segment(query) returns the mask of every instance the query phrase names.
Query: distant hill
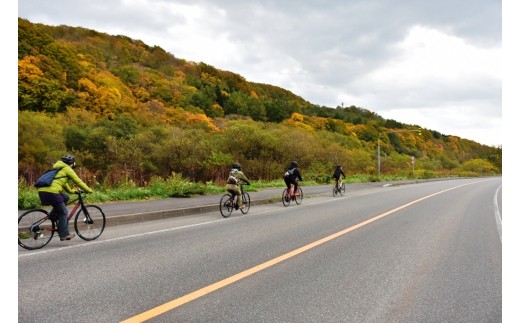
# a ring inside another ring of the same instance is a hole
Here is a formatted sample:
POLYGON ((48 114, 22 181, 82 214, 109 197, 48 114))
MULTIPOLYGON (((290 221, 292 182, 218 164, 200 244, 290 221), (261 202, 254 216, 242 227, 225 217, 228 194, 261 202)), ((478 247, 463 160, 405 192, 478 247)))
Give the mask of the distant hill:
MULTIPOLYGON (((119 156, 104 155, 112 144, 124 146, 142 137, 153 128, 158 130, 153 135, 158 142, 171 145, 159 132, 202 131, 218 136, 227 136, 231 126, 240 122, 252 124, 253 132, 260 128, 283 132, 295 129, 309 133, 315 142, 308 138, 297 145, 329 146, 341 152, 332 157, 306 156, 304 152, 286 158, 309 159, 303 164, 309 167, 328 167, 328 163, 346 162, 359 159, 351 171, 374 173, 375 148, 379 140, 384 157, 404 155, 416 157, 419 164, 432 171, 452 171, 467 161, 476 158, 488 161, 495 172, 501 172, 501 147, 489 147, 470 140, 442 134, 434 130, 422 129, 421 134, 407 131, 419 127, 384 118, 366 109, 354 106, 342 107, 326 107, 313 104, 285 89, 272 85, 249 82, 239 74, 179 58, 157 46, 150 47, 141 41, 124 36, 114 36, 79 27, 42 25, 18 18, 18 96, 19 128, 42 125, 34 135, 29 128, 24 134, 19 129, 19 161, 20 173, 26 174, 43 167, 61 152, 75 151, 84 157, 85 165, 99 170, 100 177, 109 177, 120 162, 119 156), (47 121, 56 123, 55 130, 45 126, 47 121), (98 136, 98 143, 88 141, 89 136, 98 136), (64 135, 63 141, 56 137, 52 133, 64 135), (102 156, 103 163, 94 162, 102 156), (44 141, 35 140, 49 137, 44 141)), ((190 171, 160 159, 148 160, 144 157, 140 166, 125 166, 133 176, 140 171, 147 180, 155 174, 167 176, 174 170, 197 180, 214 178, 214 167, 238 159, 248 161, 264 176, 273 177, 275 168, 282 167, 286 160, 275 158, 269 143, 262 142, 256 156, 246 151, 222 150, 221 161, 201 162, 190 171), (260 169, 270 157, 271 169, 260 169)), ((178 159, 194 163, 180 153, 178 159)))
MULTIPOLYGON (((196 63, 180 59, 156 46, 151 47, 138 40, 134 40, 125 36, 114 36, 79 27, 59 26, 55 27, 32 23, 19 17, 19 36, 18 55, 20 60, 28 56, 45 56, 45 62, 32 62, 43 70, 46 77, 40 81, 58 93, 52 97, 44 97, 36 98, 30 89, 22 88, 22 93, 32 94, 29 99, 20 101, 19 110, 62 112, 68 107, 86 103, 76 95, 85 84, 79 81, 83 78, 88 78, 95 84, 103 82, 118 91, 121 97, 119 110, 129 109, 140 102, 156 100, 167 106, 177 107, 197 112, 203 111, 208 117, 219 117, 231 114, 249 116, 256 121, 279 122, 290 117, 293 112, 309 115, 336 119, 355 124, 366 124, 371 120, 383 124, 387 121, 375 113, 355 106, 330 108, 313 104, 287 90, 273 85, 249 82, 244 77, 232 72, 220 70, 204 63, 196 63), (93 68, 99 69, 97 74, 89 74, 93 68)), ((389 121, 394 126, 404 127, 405 125, 395 121, 389 121)), ((110 107, 103 112, 111 113, 110 107)))

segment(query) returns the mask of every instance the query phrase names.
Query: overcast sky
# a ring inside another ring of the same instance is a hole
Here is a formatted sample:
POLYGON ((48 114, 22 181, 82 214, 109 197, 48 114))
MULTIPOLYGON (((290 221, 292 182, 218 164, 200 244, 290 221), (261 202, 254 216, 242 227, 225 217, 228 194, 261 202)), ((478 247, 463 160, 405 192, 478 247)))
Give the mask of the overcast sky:
POLYGON ((239 74, 249 81, 275 85, 289 90, 314 104, 330 107, 355 105, 377 113, 383 117, 476 141, 488 145, 502 145, 502 5, 500 0, 326 0, 269 0, 265 1, 227 0, 114 0, 64 1, 18 0, 18 16, 33 22, 54 25, 79 26, 114 35, 124 35, 164 49, 178 58, 204 63, 239 74))

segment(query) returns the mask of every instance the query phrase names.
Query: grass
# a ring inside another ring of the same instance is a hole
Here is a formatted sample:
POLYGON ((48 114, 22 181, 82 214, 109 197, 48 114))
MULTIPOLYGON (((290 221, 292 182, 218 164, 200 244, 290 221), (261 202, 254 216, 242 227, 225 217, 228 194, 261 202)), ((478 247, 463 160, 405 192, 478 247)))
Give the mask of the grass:
MULTIPOLYGON (((174 175, 168 179, 154 178, 150 181, 147 187, 139 187, 130 181, 118 184, 117 187, 107 188, 99 184, 93 187, 93 193, 88 195, 88 203, 100 203, 145 200, 164 199, 174 197, 184 197, 188 198, 194 196, 220 194, 226 191, 224 185, 217 185, 212 182, 202 183, 195 183, 176 175, 174 175)), ((41 207, 39 196, 36 188, 21 179, 18 184, 18 209, 23 210, 41 207)), ((267 188, 286 187, 282 179, 277 181, 252 181, 251 185, 245 188, 246 191, 257 191, 261 189, 267 188)))
MULTIPOLYGON (((218 185, 212 182, 200 183, 195 183, 184 178, 179 174, 172 174, 172 176, 166 179, 157 177, 151 179, 146 187, 140 187, 131 181, 120 183, 115 187, 109 188, 103 186, 100 184, 93 186, 94 193, 88 195, 88 203, 100 203, 145 200, 164 199, 174 197, 184 197, 188 198, 194 196, 220 194, 225 192, 225 185, 218 185)), ((40 200, 36 188, 28 184, 22 177, 18 184, 18 209, 23 210, 41 207, 40 200)), ((345 183, 363 183, 381 181, 412 179, 411 177, 403 175, 387 175, 377 178, 377 176, 360 174, 347 177, 345 183)), ((251 181, 251 185, 245 188, 246 191, 253 192, 267 188, 280 188, 285 187, 285 182, 282 179, 273 181, 265 181, 259 180, 251 181)), ((330 177, 320 177, 316 176, 314 180, 305 178, 301 186, 330 184, 332 182, 330 177)))

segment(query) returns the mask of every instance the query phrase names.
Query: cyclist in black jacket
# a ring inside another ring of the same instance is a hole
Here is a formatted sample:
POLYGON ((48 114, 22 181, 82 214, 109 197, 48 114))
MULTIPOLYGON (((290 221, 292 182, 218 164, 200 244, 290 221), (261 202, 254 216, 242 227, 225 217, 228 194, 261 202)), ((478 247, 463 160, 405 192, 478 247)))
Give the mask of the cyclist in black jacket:
POLYGON ((346 178, 346 177, 345 173, 344 173, 341 165, 337 165, 335 168, 334 172, 332 177, 335 179, 336 187, 337 190, 339 190, 339 186, 338 186, 341 175, 344 177, 342 178, 346 178))
POLYGON ((298 168, 297 167, 298 165, 296 161, 292 161, 291 163, 284 174, 284 180, 286 184, 288 190, 291 191, 291 184, 295 185, 294 186, 294 190, 291 195, 294 195, 295 192, 299 192, 297 190, 298 186, 298 182, 296 179, 303 181, 302 177, 298 168))

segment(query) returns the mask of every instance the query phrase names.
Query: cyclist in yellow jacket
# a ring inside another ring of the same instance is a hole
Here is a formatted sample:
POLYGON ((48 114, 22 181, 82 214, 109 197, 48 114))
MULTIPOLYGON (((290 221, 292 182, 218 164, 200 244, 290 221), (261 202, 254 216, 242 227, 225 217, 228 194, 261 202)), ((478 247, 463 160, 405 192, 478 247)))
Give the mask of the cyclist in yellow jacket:
POLYGON ((75 234, 70 234, 68 221, 67 220, 68 210, 66 206, 69 199, 69 195, 65 193, 71 194, 73 191, 69 185, 69 180, 70 180, 84 191, 90 194, 92 191, 77 175, 73 169, 75 166, 75 157, 71 155, 65 155, 53 165, 53 169, 59 169, 50 186, 38 188, 39 197, 42 205, 52 205, 51 216, 58 220, 58 232, 61 241, 69 240, 75 237, 75 234))

